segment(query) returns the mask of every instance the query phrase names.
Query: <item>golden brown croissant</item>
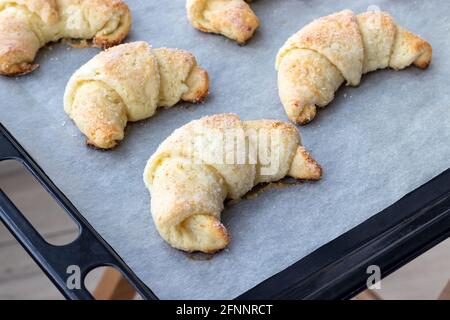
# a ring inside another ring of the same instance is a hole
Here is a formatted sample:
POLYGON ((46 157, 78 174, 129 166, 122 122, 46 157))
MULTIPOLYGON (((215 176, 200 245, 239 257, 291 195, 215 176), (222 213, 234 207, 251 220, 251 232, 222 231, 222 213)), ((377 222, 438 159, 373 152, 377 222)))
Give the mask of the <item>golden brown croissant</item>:
POLYGON ((156 111, 157 107, 172 107, 180 101, 198 102, 204 99, 208 93, 209 80, 207 72, 198 66, 195 57, 190 53, 184 50, 163 48, 153 49, 145 42, 135 42, 114 47, 100 53, 75 72, 67 84, 64 100, 64 107, 66 112, 74 121, 78 127, 88 137, 88 144, 104 149, 113 148, 118 142, 124 138, 124 130, 128 121, 137 121, 151 117, 156 111))
POLYGON ((131 26, 131 15, 128 7, 122 0, 0 0, 0 75, 13 75, 22 74, 33 71, 38 65, 33 64, 37 51, 47 43, 65 39, 92 40, 95 46, 106 48, 121 43, 128 33, 131 26))
POLYGON ((295 123, 304 124, 309 122, 315 117, 317 107, 325 107, 333 100, 335 91, 346 81, 350 85, 355 86, 359 85, 363 74, 379 69, 390 68, 397 70, 403 69, 413 64, 420 68, 427 68, 432 58, 432 49, 431 45, 419 37, 397 25, 393 19, 388 13, 380 12, 367 12, 356 16, 350 9, 318 19, 305 27, 288 39, 277 55, 276 66, 278 73, 278 84, 280 98, 290 119, 295 123))
POLYGON ((253 35, 255 31, 259 26, 259 20, 248 4, 246 4, 252 0, 187 0, 187 11, 189 20, 194 27, 204 32, 221 34, 235 41, 239 44, 245 44, 253 35))
POLYGON ((322 169, 302 146, 298 130, 291 124, 270 120, 242 121, 235 114, 220 114, 193 121, 177 130, 163 142, 149 160, 144 171, 144 181, 151 194, 151 210, 154 221, 160 234, 169 244, 175 248, 190 252, 197 251, 213 253, 226 247, 230 239, 227 231, 220 221, 220 216, 226 198, 239 199, 259 183, 277 181, 287 176, 298 179, 317 180, 321 178, 322 169))

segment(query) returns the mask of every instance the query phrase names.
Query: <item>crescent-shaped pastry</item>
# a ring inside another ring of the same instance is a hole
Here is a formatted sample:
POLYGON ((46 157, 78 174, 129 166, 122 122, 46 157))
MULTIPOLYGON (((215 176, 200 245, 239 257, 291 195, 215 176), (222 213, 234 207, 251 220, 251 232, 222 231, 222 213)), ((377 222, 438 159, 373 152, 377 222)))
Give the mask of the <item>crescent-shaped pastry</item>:
POLYGON ((220 220, 221 212, 224 208, 224 199, 239 199, 259 183, 278 181, 286 176, 307 180, 317 180, 321 178, 322 169, 301 144, 299 133, 295 126, 284 122, 268 120, 242 121, 235 114, 220 114, 193 121, 178 129, 162 143, 147 163, 144 174, 144 181, 151 194, 151 211, 156 226, 162 238, 175 248, 189 252, 198 251, 208 253, 213 253, 226 247, 230 240, 229 234, 220 220))
POLYGON ((124 131, 128 121, 139 121, 153 116, 158 107, 172 107, 180 101, 201 102, 208 94, 209 81, 207 72, 198 66, 195 57, 185 50, 164 48, 152 49, 147 42, 134 42, 114 47, 100 53, 75 72, 67 84, 64 100, 64 109, 83 133, 87 136, 89 144, 102 149, 109 149, 115 147, 118 141, 124 139, 124 131))
POLYGON ((27 73, 32 71, 39 66, 33 63, 38 50, 46 44, 63 39, 92 40, 94 46, 105 48, 121 43, 130 30, 132 18, 128 7, 122 0, 0 0, 0 74, 9 76, 27 73))
POLYGON ((355 86, 359 85, 363 74, 379 69, 390 68, 401 70, 413 64, 420 68, 427 68, 431 62, 432 56, 432 48, 430 44, 416 35, 399 26, 389 14, 384 12, 367 12, 356 16, 350 9, 314 21, 289 38, 279 52, 276 61, 276 68, 278 72, 278 79, 279 95, 290 120, 299 124, 305 124, 313 120, 316 115, 317 107, 325 107, 334 99, 334 95, 338 88, 346 81, 348 85, 355 86))
POLYGON ((239 44, 245 44, 253 35, 256 30, 259 26, 259 20, 248 4, 252 0, 187 0, 187 9, 188 19, 194 27, 204 32, 220 34, 235 41, 239 44))

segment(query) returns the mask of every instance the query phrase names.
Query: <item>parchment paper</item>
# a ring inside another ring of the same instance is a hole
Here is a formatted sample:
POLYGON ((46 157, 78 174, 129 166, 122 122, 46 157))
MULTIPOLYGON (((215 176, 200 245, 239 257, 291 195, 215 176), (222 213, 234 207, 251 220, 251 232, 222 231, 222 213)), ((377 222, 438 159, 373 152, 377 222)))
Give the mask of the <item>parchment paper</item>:
POLYGON ((161 110, 152 118, 129 126, 125 141, 114 151, 102 152, 86 147, 85 139, 63 111, 62 99, 66 83, 73 72, 97 53, 98 49, 71 49, 61 43, 41 50, 37 60, 42 67, 32 74, 18 78, 0 78, 1 121, 27 150, 95 228, 149 287, 161 298, 209 298, 224 299, 233 298, 287 267, 314 250, 364 221, 447 169, 450 163, 450 98, 449 93, 450 57, 450 1, 330 1, 260 0, 251 4, 263 24, 254 37, 246 46, 241 47, 223 37, 202 33, 191 27, 186 18, 184 0, 146 1, 128 0, 134 17, 133 31, 126 41, 147 40, 155 47, 176 47, 191 50, 211 76, 211 94, 206 103, 198 105, 182 104, 169 110, 161 110), (171 248, 158 236, 149 211, 149 195, 142 181, 142 173, 147 160, 161 142, 175 129, 191 120, 216 113, 235 112, 245 119, 269 118, 287 120, 277 93, 274 59, 279 48, 290 35, 315 18, 346 8, 359 12, 365 11, 369 5, 376 5, 394 15, 398 23, 420 34, 434 46, 433 65, 426 71, 411 68, 402 72, 382 71, 365 76, 360 88, 344 88, 339 91, 335 100, 313 123, 301 129, 304 144, 323 166, 325 175, 320 182, 306 183, 287 188, 271 189, 252 200, 245 200, 227 207, 223 214, 223 220, 233 237, 229 249, 206 261, 192 260, 185 254, 171 248))

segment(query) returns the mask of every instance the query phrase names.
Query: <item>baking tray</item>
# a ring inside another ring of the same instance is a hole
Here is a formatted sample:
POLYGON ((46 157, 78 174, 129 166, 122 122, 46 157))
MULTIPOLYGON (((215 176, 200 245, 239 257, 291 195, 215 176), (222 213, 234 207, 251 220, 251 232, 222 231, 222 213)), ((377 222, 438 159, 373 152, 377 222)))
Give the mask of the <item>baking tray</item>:
POLYGON ((62 97, 67 80, 74 71, 99 51, 93 49, 77 50, 58 44, 43 49, 37 58, 42 68, 24 78, 0 79, 1 121, 92 226, 111 246, 142 282, 161 298, 226 299, 239 297, 333 297, 343 297, 362 288, 367 274, 363 272, 367 262, 379 262, 386 274, 449 235, 448 208, 445 198, 448 191, 448 173, 440 174, 448 169, 450 124, 448 81, 450 66, 446 58, 449 53, 449 4, 435 1, 417 3, 398 1, 258 1, 252 4, 263 25, 246 47, 239 47, 225 38, 201 33, 192 28, 186 20, 183 0, 175 1, 128 1, 134 14, 133 30, 127 41, 146 40, 156 46, 178 47, 192 51, 211 76, 211 94, 205 103, 197 106, 182 104, 170 110, 161 110, 155 117, 129 126, 126 139, 115 151, 101 152, 85 147, 82 136, 62 110, 62 97), (420 34, 432 43, 435 52, 433 64, 426 72, 412 68, 401 72, 382 71, 365 76, 360 88, 342 88, 335 100, 312 124, 301 128, 304 143, 326 170, 322 181, 266 191, 253 200, 247 200, 227 206, 222 218, 234 236, 230 248, 210 259, 201 259, 172 249, 158 237, 149 212, 149 198, 141 177, 146 160, 173 130, 193 119, 221 112, 236 112, 244 119, 271 118, 287 120, 277 95, 274 59, 278 49, 288 37, 314 18, 346 8, 361 12, 374 4, 392 13, 400 24, 420 34), (407 198, 397 207, 375 215, 436 176, 430 188, 440 190, 427 198, 419 192, 413 205, 407 198), (339 292, 340 280, 348 280, 339 292), (348 270, 344 261, 356 267, 348 270), (256 286, 247 296, 241 294, 256 286), (390 235, 398 240, 392 245, 390 235))

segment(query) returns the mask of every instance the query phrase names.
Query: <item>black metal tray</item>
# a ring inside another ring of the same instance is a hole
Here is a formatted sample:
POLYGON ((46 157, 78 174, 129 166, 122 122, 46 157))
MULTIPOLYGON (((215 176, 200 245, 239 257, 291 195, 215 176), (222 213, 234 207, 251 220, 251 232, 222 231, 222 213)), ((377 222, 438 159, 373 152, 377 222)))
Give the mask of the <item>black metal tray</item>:
MULTIPOLYGON (((297 262, 293 265, 239 296, 237 299, 345 299, 353 296, 366 288, 367 275, 367 267, 373 265, 380 267, 383 276, 390 274, 450 236, 450 169, 375 216, 297 262)), ((0 123, 0 161, 12 159, 22 162, 25 166, 77 224, 80 230, 80 236, 73 242, 64 246, 54 246, 47 243, 8 198, 0 188, 0 218, 10 231, 66 298, 71 299, 93 299, 82 283, 81 289, 69 289, 66 284, 68 276, 66 267, 75 264, 80 267, 83 280, 89 271, 99 266, 113 266, 120 270, 141 296, 146 299, 157 299, 150 289, 144 284, 89 224, 64 195, 13 137, 4 126, 0 123)))

